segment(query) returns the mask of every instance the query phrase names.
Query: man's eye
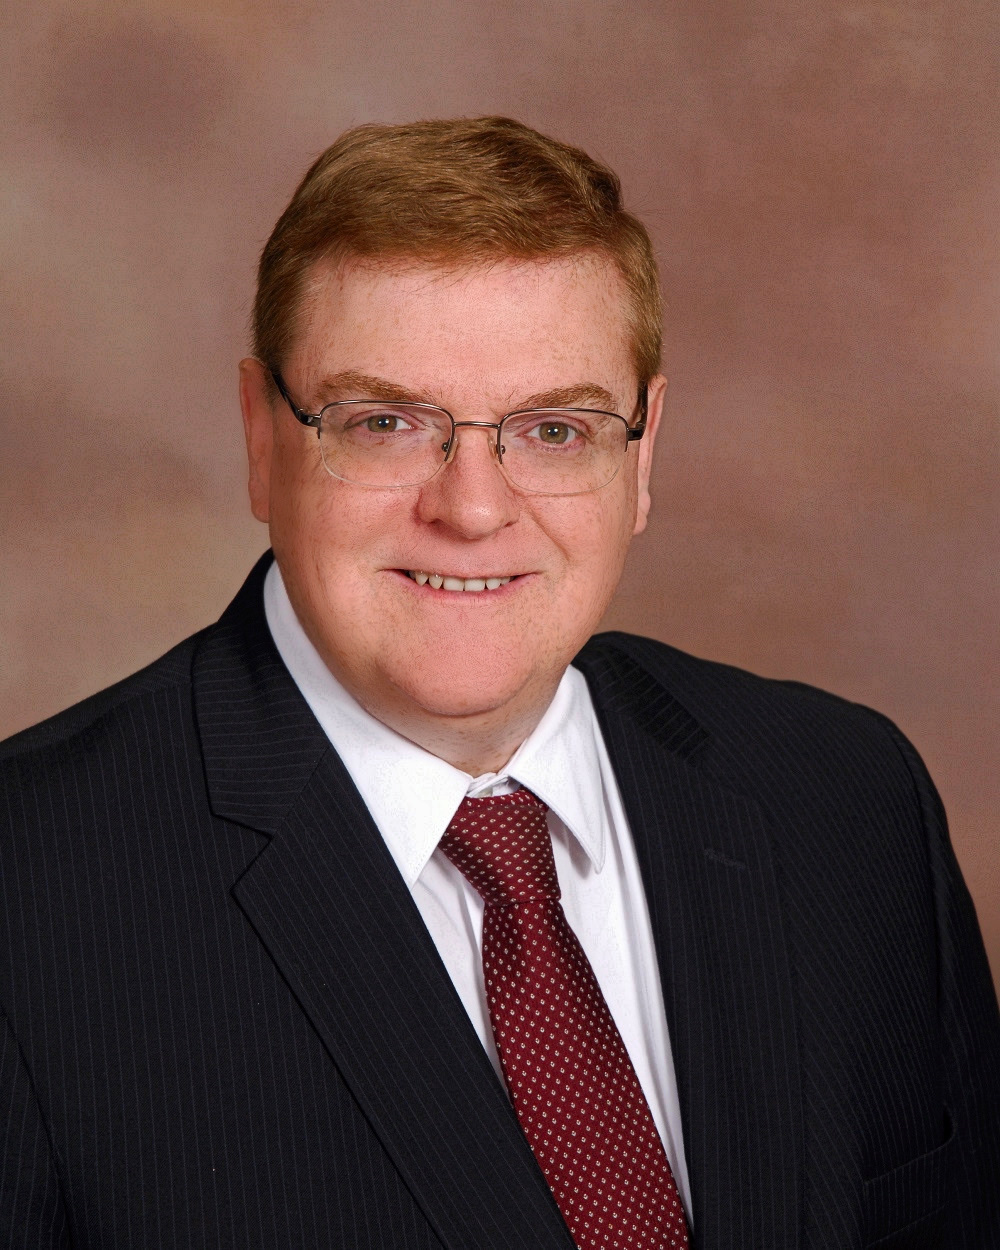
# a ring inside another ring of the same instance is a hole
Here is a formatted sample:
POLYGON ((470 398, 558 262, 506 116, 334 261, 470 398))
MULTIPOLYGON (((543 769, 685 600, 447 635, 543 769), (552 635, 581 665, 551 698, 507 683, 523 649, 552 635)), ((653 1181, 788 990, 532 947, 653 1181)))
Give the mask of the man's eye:
POLYGON ((574 440, 579 437, 578 431, 565 422, 546 421, 534 427, 530 432, 529 436, 549 445, 563 445, 574 440))
POLYGON ((365 422, 367 429, 374 433, 390 433, 407 427, 402 418, 395 414, 380 413, 369 416, 365 422))

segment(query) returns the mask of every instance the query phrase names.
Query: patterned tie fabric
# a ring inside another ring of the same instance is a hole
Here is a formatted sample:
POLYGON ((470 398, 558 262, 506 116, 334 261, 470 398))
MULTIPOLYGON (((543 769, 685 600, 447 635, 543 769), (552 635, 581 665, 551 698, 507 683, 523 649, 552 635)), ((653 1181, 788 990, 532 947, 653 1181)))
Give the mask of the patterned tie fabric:
POLYGON ((486 990, 493 1031, 510 1096, 524 1132, 575 1241, 580 1250, 664 1250, 689 1246, 686 1220, 665 1152, 630 1060, 589 963, 564 915, 546 818, 547 806, 529 791, 522 789, 507 795, 464 800, 439 846, 485 901, 482 950, 486 990))

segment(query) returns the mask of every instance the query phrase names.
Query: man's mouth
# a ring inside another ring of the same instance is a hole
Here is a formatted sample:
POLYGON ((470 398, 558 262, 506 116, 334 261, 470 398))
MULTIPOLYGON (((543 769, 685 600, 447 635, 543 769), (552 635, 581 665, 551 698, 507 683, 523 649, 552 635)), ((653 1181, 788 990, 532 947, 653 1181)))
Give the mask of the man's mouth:
POLYGON ((474 593, 495 590, 512 581, 512 575, 504 576, 475 578, 464 578, 451 575, 412 570, 406 570, 406 575, 421 586, 429 585, 434 589, 474 593))

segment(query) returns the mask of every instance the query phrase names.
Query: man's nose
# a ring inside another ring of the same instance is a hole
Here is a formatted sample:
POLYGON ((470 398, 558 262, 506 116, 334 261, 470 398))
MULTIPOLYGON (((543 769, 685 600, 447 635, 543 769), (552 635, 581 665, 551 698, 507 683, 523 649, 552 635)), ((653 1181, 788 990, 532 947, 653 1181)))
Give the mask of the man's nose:
POLYGON ((518 518, 519 501, 502 470, 496 453, 497 439, 495 427, 458 425, 455 430, 456 443, 451 458, 421 490, 418 509, 422 521, 443 523, 460 535, 470 539, 487 537, 518 518))

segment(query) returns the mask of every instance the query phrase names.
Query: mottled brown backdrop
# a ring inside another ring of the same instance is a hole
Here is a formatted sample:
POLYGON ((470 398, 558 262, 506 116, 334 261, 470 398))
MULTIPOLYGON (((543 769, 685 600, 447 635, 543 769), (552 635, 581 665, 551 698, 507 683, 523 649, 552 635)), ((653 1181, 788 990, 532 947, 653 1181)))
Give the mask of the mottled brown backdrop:
POLYGON ((361 121, 506 111, 611 162, 656 239, 667 297, 666 369, 671 379, 668 425, 660 440, 653 525, 637 546, 611 622, 765 673, 813 682, 886 711, 919 745, 940 785, 995 964, 1000 969, 998 701, 1000 296, 998 89, 1000 10, 994 1, 730 0, 719 6, 692 0, 382 3, 353 0, 145 0, 6 0, 0 44, 3 415, 0 433, 0 733, 17 730, 126 674, 217 615, 266 541, 246 509, 234 365, 243 351, 255 256, 303 168, 342 128, 361 121))

